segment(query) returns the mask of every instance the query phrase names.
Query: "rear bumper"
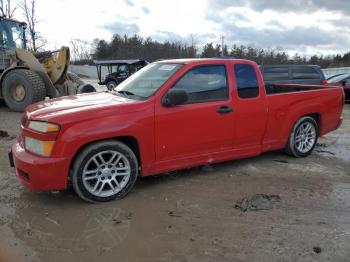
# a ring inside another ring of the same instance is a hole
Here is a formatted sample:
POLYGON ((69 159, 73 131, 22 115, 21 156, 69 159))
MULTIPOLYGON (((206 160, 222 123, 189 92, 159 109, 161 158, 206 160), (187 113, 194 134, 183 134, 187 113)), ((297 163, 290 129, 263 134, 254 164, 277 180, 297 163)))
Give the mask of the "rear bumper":
POLYGON ((17 137, 12 145, 12 149, 13 161, 15 169, 16 175, 22 184, 26 187, 32 190, 37 191, 49 191, 62 190, 67 188, 67 183, 70 161, 65 158, 49 158, 37 156, 24 150, 24 148, 21 142, 19 137, 17 137))
POLYGON ((343 119, 341 116, 339 119, 339 121, 336 128, 334 129, 337 129, 342 125, 343 119))

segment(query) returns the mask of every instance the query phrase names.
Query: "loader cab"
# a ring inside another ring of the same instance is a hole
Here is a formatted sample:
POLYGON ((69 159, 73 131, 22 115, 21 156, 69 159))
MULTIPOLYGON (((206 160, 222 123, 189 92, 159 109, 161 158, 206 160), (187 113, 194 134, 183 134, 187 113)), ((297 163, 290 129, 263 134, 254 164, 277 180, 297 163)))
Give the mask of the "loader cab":
POLYGON ((3 49, 14 49, 12 50, 19 48, 25 49, 26 47, 26 41, 25 36, 26 24, 24 23, 9 19, 3 18, 1 16, 0 21, 0 48, 3 49))

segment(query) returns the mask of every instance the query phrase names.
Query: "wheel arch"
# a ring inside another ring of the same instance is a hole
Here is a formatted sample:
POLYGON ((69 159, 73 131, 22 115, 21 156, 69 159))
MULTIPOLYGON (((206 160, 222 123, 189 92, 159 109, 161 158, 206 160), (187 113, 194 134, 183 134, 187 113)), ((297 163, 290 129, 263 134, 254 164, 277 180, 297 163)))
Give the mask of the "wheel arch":
POLYGON ((0 78, 0 97, 2 97, 2 87, 3 81, 7 74, 12 71, 17 69, 21 69, 30 70, 29 67, 23 66, 18 66, 14 67, 11 67, 6 69, 1 73, 0 78))
POLYGON ((69 169, 69 181, 71 181, 72 172, 72 168, 76 159, 80 152, 81 152, 86 148, 89 146, 93 145, 93 144, 105 141, 118 141, 123 143, 129 147, 132 150, 136 157, 140 168, 142 165, 142 161, 140 151, 140 146, 138 141, 135 137, 131 136, 116 136, 118 137, 105 138, 88 142, 84 144, 80 145, 80 146, 76 151, 70 162, 69 169))
POLYGON ((318 113, 311 113, 307 115, 303 116, 304 117, 309 116, 311 117, 315 120, 317 124, 319 134, 321 132, 322 122, 321 114, 317 112, 318 113))

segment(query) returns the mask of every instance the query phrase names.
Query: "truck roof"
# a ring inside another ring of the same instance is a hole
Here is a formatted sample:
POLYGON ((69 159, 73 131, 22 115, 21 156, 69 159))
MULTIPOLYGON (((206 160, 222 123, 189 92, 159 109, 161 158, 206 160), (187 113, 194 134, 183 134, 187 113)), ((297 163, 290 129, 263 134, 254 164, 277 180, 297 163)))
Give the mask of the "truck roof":
POLYGON ((214 62, 233 61, 240 62, 238 61, 247 62, 252 62, 254 61, 243 59, 225 58, 184 58, 182 59, 176 59, 160 60, 155 62, 160 63, 179 63, 186 64, 198 62, 204 62, 209 61, 214 62))

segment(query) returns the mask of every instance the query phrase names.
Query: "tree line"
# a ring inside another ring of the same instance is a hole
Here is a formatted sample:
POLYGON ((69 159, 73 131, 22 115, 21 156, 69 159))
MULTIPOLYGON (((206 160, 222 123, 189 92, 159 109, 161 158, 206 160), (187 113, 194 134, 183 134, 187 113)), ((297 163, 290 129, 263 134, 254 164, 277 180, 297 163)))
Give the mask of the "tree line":
POLYGON ((99 60, 114 59, 144 59, 150 62, 162 59, 183 58, 192 58, 201 57, 206 58, 223 56, 236 58, 253 60, 259 64, 316 64, 321 66, 322 68, 350 66, 350 51, 344 54, 332 55, 314 55, 307 57, 297 53, 293 56, 288 55, 286 51, 279 48, 266 49, 243 45, 224 45, 223 49, 220 44, 209 43, 205 44, 203 48, 199 49, 198 47, 181 42, 171 41, 160 42, 149 37, 145 38, 138 35, 130 36, 115 34, 110 41, 95 39, 93 45, 93 54, 91 58, 86 57, 81 61, 74 61, 77 63, 91 63, 93 59, 99 60))

